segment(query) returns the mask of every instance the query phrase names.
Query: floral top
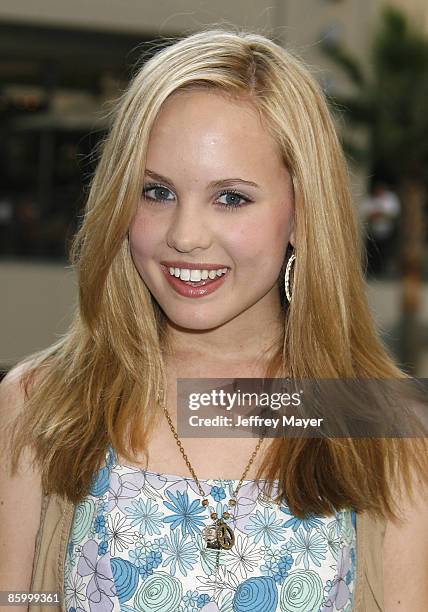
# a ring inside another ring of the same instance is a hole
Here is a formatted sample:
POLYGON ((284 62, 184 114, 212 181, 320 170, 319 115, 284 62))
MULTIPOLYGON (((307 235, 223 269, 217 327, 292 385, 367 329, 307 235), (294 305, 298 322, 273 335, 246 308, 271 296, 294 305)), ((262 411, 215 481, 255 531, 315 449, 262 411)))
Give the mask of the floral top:
POLYGON ((104 464, 95 475, 88 496, 76 505, 67 548, 64 582, 66 612, 108 612, 112 611, 177 612, 318 612, 351 611, 355 577, 356 522, 355 512, 343 510, 330 517, 309 515, 303 520, 293 516, 285 503, 277 505, 262 494, 260 482, 245 480, 238 493, 236 507, 228 508, 227 503, 239 481, 210 479, 199 481, 210 504, 205 508, 193 479, 180 476, 159 474, 133 466, 119 465, 113 448, 109 446, 104 464), (232 515, 228 522, 235 532, 235 543, 231 549, 217 551, 206 547, 201 530, 213 522, 209 515, 214 510, 220 517, 225 509, 232 515), (219 552, 219 566, 215 572, 216 553, 219 552))

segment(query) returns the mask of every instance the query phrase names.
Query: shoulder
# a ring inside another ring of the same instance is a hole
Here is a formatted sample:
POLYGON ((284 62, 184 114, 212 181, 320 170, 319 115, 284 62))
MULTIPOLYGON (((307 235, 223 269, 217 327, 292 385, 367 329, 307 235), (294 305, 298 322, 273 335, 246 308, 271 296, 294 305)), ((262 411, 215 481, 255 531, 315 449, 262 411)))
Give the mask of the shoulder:
POLYGON ((426 603, 428 599, 428 485, 414 478, 412 484, 413 493, 411 497, 403 494, 399 499, 400 520, 387 520, 383 548, 384 587, 385 599, 385 612, 391 612, 409 610, 416 612, 426 610, 426 603))
POLYGON ((4 426, 2 435, 6 435, 5 428, 13 422, 23 411, 25 404, 27 391, 30 391, 30 386, 40 378, 40 374, 32 360, 27 360, 20 362, 9 370, 3 379, 0 383, 0 421, 4 426))
MULTIPOLYGON (((27 382, 34 382, 39 376, 31 361, 24 361, 13 367, 6 375, 0 383, 0 421, 3 425, 0 432, 1 444, 3 459, 2 463, 3 471, 7 470, 14 441, 12 437, 16 430, 12 428, 16 421, 23 413, 27 396, 27 382)), ((19 467, 28 468, 31 457, 34 453, 28 444, 22 453, 23 457, 19 467)))
POLYGON ((0 414, 1 422, 6 425, 12 422, 22 411, 25 401, 25 397, 24 380, 29 368, 28 364, 24 363, 20 363, 8 371, 0 384, 0 414))
POLYGON ((18 363, 9 370, 1 381, 0 384, 0 400, 5 401, 11 401, 18 402, 16 408, 21 407, 25 400, 24 385, 29 374, 30 376, 30 380, 35 382, 40 376, 34 361, 28 359, 18 363))
POLYGON ((21 387, 22 379, 27 370, 24 364, 19 364, 9 370, 3 379, 0 383, 0 398, 4 401, 12 399, 19 399, 22 392, 21 387))

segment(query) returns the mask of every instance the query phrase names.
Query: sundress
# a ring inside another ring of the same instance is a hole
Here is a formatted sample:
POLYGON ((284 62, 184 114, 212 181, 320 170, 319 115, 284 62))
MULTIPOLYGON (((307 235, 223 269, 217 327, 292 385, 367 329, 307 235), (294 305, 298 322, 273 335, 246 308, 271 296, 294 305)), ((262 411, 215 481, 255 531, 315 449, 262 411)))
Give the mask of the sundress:
POLYGON ((227 504, 237 485, 237 480, 213 479, 199 480, 209 502, 208 508, 201 504, 202 499, 193 479, 181 476, 151 472, 138 467, 118 464, 115 450, 109 445, 104 463, 94 476, 89 493, 75 508, 67 549, 64 576, 65 605, 67 612, 133 612, 317 612, 352 611, 356 564, 356 516, 353 510, 342 510, 329 517, 308 514, 304 520, 294 517, 285 503, 277 504, 263 495, 261 481, 244 480, 237 496, 237 506, 230 508, 227 504), (211 511, 220 516, 227 509, 231 515, 230 524, 235 534, 235 543, 231 549, 218 551, 207 548, 202 535, 203 527, 212 524, 211 511), (219 564, 215 572, 217 551, 219 564))

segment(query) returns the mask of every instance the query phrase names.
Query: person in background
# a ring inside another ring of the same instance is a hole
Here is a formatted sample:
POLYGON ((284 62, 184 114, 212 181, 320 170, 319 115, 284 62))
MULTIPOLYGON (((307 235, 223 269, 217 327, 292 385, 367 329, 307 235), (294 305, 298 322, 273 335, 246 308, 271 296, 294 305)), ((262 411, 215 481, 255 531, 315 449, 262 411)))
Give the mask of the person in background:
POLYGON ((13 207, 11 198, 6 195, 0 197, 0 254, 5 255, 11 255, 11 231, 13 216, 13 207))
POLYGON ((367 229, 366 241, 367 259, 367 272, 369 276, 381 276, 393 274, 395 261, 394 253, 397 247, 397 239, 398 221, 401 210, 400 200, 394 191, 383 181, 375 180, 370 194, 361 204, 360 213, 367 229))

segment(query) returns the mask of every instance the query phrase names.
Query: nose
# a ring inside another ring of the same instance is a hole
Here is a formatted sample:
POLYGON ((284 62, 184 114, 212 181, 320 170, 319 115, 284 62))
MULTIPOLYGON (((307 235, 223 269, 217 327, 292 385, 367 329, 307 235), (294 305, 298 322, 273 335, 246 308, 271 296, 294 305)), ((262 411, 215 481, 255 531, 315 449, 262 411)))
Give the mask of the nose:
POLYGON ((168 246, 180 252, 190 252, 196 249, 207 249, 211 243, 211 234, 206 217, 202 212, 202 208, 195 202, 182 202, 176 207, 172 216, 166 239, 168 246))

